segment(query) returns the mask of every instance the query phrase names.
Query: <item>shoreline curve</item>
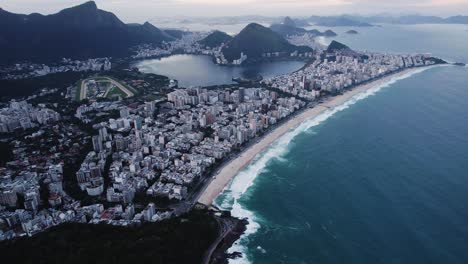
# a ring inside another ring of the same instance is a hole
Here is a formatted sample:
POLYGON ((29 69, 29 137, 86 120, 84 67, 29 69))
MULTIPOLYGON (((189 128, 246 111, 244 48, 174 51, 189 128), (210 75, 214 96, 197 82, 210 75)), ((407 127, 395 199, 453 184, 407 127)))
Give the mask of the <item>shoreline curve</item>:
POLYGON ((305 109, 300 113, 280 125, 264 136, 259 138, 257 142, 246 149, 235 158, 229 161, 225 165, 218 169, 205 189, 198 198, 197 202, 210 207, 214 201, 230 183, 235 176, 250 164, 256 157, 262 153, 278 139, 307 120, 312 119, 316 117, 325 111, 340 105, 355 96, 368 90, 378 86, 384 85, 388 82, 396 78, 400 78, 406 75, 411 75, 425 69, 430 67, 425 66, 406 69, 396 72, 345 91, 344 93, 333 97, 326 98, 324 102, 319 103, 312 108, 305 109))

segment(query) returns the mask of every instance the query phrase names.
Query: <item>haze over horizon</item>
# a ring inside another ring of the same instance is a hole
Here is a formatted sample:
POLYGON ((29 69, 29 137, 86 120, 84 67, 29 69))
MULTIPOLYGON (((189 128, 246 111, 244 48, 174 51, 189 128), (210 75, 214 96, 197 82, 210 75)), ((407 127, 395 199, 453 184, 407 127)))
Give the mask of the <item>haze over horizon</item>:
MULTIPOLYGON (((385 0, 330 0, 325 2, 317 0, 211 0, 167 0, 163 1, 157 0, 95 0, 100 9, 106 10, 114 13, 128 23, 145 21, 157 17, 184 16, 194 16, 207 17, 252 15, 275 16, 298 16, 350 14, 373 15, 381 13, 386 13, 394 15, 403 14, 412 14, 433 15, 445 17, 455 15, 468 15, 468 0, 395 0, 390 3, 385 0)), ((0 0, 0 7, 10 12, 27 14, 31 13, 52 14, 66 8, 84 3, 85 0, 0 0)))

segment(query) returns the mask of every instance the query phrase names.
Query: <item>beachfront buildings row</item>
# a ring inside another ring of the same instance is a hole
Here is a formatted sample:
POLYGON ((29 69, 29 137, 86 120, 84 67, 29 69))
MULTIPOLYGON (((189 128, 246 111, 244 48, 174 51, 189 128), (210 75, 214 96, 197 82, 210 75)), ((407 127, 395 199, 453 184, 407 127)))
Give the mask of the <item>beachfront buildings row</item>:
POLYGON ((403 55, 372 53, 357 54, 356 52, 346 53, 342 54, 338 53, 328 54, 325 52, 322 54, 317 54, 314 62, 303 69, 294 73, 274 77, 264 80, 265 83, 281 90, 289 94, 297 96, 304 99, 313 100, 324 94, 334 94, 339 93, 343 90, 353 86, 397 71, 406 68, 422 66, 434 64, 435 62, 431 57, 424 55, 403 55))

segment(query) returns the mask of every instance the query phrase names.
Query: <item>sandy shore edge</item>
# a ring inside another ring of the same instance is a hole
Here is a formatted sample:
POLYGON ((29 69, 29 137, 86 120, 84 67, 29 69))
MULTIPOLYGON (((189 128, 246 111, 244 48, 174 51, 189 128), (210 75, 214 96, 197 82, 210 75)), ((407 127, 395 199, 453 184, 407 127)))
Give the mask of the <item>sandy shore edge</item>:
POLYGON ((347 91, 340 95, 328 98, 326 101, 306 110, 279 126, 263 137, 255 144, 249 147, 238 156, 219 169, 215 176, 199 197, 198 202, 208 206, 212 204, 214 200, 240 171, 250 164, 254 160, 256 156, 266 150, 269 146, 286 133, 297 127, 306 120, 313 119, 326 110, 337 106, 347 101, 356 95, 378 86, 382 85, 394 79, 420 71, 422 68, 410 68, 386 76, 368 83, 357 86, 352 89, 347 91))

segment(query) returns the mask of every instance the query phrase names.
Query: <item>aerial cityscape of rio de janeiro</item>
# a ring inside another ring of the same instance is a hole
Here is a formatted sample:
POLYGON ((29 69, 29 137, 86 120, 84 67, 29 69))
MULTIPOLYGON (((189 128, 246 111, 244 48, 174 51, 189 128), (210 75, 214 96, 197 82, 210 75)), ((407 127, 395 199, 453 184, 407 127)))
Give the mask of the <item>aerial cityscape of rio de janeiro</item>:
POLYGON ((107 263, 228 264, 268 263, 317 264, 468 264, 468 52, 468 0, 409 0, 405 1, 363 0, 130 0, 0 0, 0 260, 4 263, 64 264, 107 263))

